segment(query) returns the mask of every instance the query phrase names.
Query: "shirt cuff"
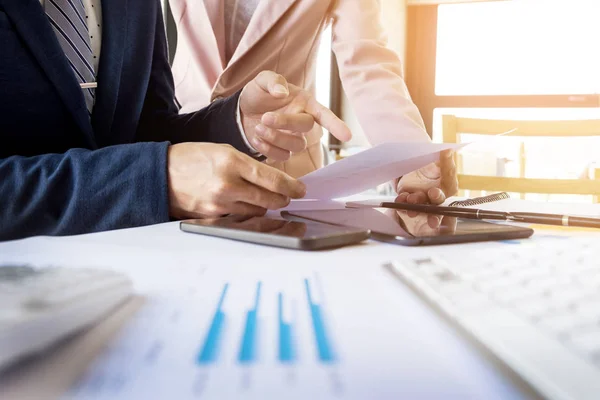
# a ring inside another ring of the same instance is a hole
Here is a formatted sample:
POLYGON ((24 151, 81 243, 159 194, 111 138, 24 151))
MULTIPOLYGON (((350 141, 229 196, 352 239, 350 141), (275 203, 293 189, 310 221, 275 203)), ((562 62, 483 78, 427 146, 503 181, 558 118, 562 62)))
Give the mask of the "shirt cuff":
POLYGON ((240 103, 241 96, 238 97, 238 98, 236 114, 236 120, 240 134, 245 144, 248 148, 250 151, 251 155, 257 158, 262 156, 249 142, 245 132, 241 118, 241 114, 240 103))

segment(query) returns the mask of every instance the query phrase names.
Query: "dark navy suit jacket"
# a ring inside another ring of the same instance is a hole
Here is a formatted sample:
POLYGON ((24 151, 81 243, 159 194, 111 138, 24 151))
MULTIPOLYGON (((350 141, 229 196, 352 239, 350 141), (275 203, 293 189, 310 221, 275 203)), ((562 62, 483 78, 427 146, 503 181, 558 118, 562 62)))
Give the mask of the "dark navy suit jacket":
POLYGON ((178 115, 159 0, 102 0, 103 28, 102 46, 94 111, 90 121, 82 92, 38 0, 0 0, 0 240, 36 235, 65 235, 168 222, 167 153, 168 142, 200 141, 229 143, 242 152, 248 151, 238 130, 235 118, 238 95, 218 102, 194 114, 178 115))

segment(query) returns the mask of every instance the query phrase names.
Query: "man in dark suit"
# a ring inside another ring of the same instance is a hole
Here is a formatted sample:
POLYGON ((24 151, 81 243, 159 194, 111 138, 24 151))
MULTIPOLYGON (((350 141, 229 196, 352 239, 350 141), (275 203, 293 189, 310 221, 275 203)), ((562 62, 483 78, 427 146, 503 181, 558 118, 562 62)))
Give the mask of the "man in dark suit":
POLYGON ((0 240, 40 234, 57 235, 74 234, 166 222, 171 218, 210 216, 232 213, 253 215, 285 206, 291 198, 302 197, 305 190, 302 183, 260 162, 256 146, 265 154, 271 151, 289 155, 288 149, 300 149, 307 144, 301 133, 309 131, 316 120, 330 130, 342 131, 348 128, 328 110, 320 106, 275 73, 263 72, 241 91, 193 114, 179 115, 174 98, 174 86, 168 60, 161 8, 158 0, 0 0, 0 240), (255 138, 257 126, 258 136, 268 136, 268 142, 255 138), (245 134, 252 134, 254 146, 249 144, 245 134))

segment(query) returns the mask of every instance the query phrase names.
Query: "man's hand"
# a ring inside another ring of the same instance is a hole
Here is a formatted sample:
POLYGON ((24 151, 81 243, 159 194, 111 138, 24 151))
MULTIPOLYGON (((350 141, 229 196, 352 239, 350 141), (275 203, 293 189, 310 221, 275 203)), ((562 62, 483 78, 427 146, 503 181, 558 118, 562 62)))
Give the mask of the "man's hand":
POLYGON ((227 145, 203 143, 183 143, 168 147, 168 179, 170 216, 177 218, 192 218, 215 217, 227 214, 250 215, 264 215, 267 209, 276 209, 284 207, 289 204, 291 198, 301 198, 307 193, 303 183, 274 168, 259 162, 227 145))
POLYGON ((344 122, 337 118, 334 113, 317 102, 310 93, 294 85, 288 83, 282 76, 270 71, 263 71, 253 80, 246 85, 241 93, 240 102, 242 121, 246 136, 254 148, 267 157, 277 161, 285 161, 290 158, 291 154, 304 150, 307 144, 304 134, 310 131, 316 122, 329 131, 335 137, 344 142, 350 140, 351 132, 344 122))
POLYGON ((448 150, 441 153, 439 162, 428 165, 415 171, 403 176, 397 183, 397 190, 398 196, 396 201, 400 202, 441 204, 449 197, 455 195, 458 190, 458 184, 455 165, 452 151, 448 150))

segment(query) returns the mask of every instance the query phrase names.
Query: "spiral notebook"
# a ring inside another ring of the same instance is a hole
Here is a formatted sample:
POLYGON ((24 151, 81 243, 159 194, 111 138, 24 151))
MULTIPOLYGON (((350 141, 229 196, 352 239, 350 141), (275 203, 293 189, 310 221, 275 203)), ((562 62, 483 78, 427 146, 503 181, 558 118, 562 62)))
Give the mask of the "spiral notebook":
POLYGON ((485 196, 468 199, 450 202, 449 206, 458 207, 467 207, 479 205, 498 201, 510 198, 509 194, 504 192, 497 193, 485 196))

